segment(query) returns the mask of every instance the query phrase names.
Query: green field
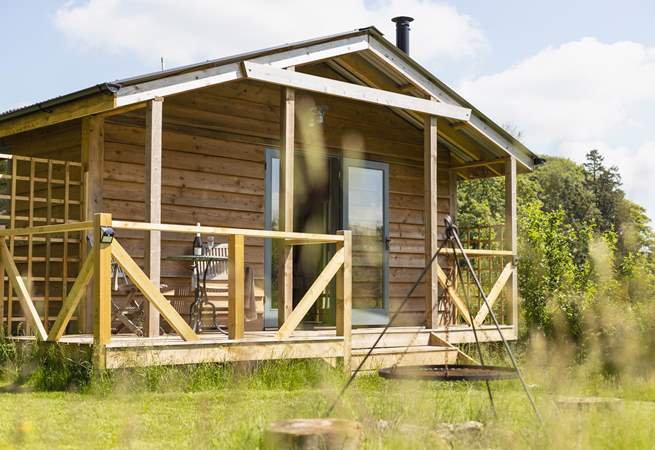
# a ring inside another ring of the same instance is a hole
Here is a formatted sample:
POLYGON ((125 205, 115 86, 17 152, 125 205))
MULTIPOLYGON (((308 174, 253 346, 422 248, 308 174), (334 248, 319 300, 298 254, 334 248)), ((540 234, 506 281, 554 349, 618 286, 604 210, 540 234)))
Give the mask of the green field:
MULTIPOLYGON (((344 381, 342 373, 316 362, 279 362, 238 370, 222 366, 203 366, 185 369, 156 368, 118 373, 92 380, 76 391, 50 392, 34 391, 40 383, 38 375, 19 389, 33 391, 0 393, 0 448, 195 448, 258 448, 266 423, 276 419, 319 417, 344 381)), ((655 380, 636 377, 621 381, 612 381, 578 370, 541 370, 534 368, 527 373, 544 420, 543 427, 537 423, 517 382, 496 382, 492 384, 498 414, 496 419, 491 412, 484 384, 389 381, 373 376, 360 377, 336 410, 334 417, 352 418, 361 422, 366 433, 362 448, 554 448, 653 448, 655 438, 655 380), (484 423, 483 432, 445 440, 434 431, 438 424, 463 422, 473 420, 484 423), (555 400, 562 395, 616 397, 624 400, 611 405, 580 408, 558 406, 555 400)), ((18 378, 17 368, 5 365, 5 382, 18 378)))

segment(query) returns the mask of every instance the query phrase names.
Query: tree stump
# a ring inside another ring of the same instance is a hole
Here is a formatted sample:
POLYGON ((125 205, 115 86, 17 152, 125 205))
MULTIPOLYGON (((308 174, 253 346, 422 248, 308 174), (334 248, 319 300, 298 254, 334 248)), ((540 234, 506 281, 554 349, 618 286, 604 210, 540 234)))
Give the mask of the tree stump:
POLYGON ((362 436, 362 426, 357 422, 340 419, 294 419, 270 423, 265 431, 263 443, 265 449, 271 450, 286 449, 319 450, 354 450, 359 448, 362 436))

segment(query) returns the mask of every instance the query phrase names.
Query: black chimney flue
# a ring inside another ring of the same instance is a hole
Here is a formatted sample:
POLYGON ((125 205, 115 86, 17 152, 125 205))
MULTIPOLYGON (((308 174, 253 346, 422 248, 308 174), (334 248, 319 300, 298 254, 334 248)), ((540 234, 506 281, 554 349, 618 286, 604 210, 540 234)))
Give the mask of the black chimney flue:
POLYGON ((410 23, 414 20, 412 17, 404 16, 399 16, 392 19, 392 21, 396 23, 396 46, 400 49, 407 54, 409 54, 409 39, 410 23))

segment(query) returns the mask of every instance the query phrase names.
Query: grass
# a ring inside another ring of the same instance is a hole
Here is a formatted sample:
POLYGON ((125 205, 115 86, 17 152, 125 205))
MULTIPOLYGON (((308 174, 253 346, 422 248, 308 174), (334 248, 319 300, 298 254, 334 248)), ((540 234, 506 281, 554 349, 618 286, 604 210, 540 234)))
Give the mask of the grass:
MULTIPOLYGON (((0 394, 0 448, 146 448, 150 449, 259 448, 266 423, 277 419, 320 417, 345 380, 341 373, 318 362, 300 361, 282 361, 249 366, 203 365, 184 368, 159 367, 92 376, 73 358, 62 359, 54 350, 39 350, 21 356, 5 346, 4 377, 9 382, 21 379, 35 391, 0 394), (24 368, 35 357, 44 366, 27 377, 12 362, 19 361, 24 368), (42 390, 67 384, 67 391, 51 392, 42 390), (49 374, 56 382, 43 383, 49 374)), ((544 421, 544 427, 539 427, 517 382, 495 382, 493 386, 498 415, 495 419, 490 409, 483 384, 389 381, 373 376, 360 376, 339 405, 334 416, 359 420, 364 428, 366 449, 399 448, 415 449, 426 448, 651 448, 655 439, 655 379, 633 377, 628 380, 606 379, 576 370, 550 372, 534 367, 528 371, 544 421), (554 397, 562 394, 618 397, 626 399, 620 405, 582 410, 557 408, 554 397), (481 434, 446 442, 433 432, 438 424, 464 422, 469 420, 482 421, 486 427, 481 434)))

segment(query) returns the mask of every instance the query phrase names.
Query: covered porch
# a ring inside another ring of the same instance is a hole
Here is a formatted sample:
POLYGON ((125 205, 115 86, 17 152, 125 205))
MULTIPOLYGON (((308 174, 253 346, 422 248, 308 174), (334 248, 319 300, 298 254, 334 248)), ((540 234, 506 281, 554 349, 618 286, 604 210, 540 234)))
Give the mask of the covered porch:
MULTIPOLYGON (((372 31, 359 32, 217 61, 209 66, 195 67, 124 81, 107 104, 107 93, 36 113, 30 122, 18 117, 0 130, 10 165, 3 177, 7 180, 5 246, 2 257, 7 283, 3 284, 2 321, 8 334, 33 334, 42 340, 92 345, 99 367, 151 364, 299 357, 354 360, 398 306, 443 238, 442 216, 457 214, 457 182, 481 176, 506 176, 506 219, 501 243, 469 249, 472 255, 490 260, 490 301, 502 310, 503 332, 508 340, 517 335, 516 222, 516 174, 533 163, 515 142, 498 132, 457 96, 416 68, 415 63, 383 44, 372 31), (188 252, 196 233, 227 241, 229 259, 226 325, 229 335, 194 333, 159 287, 164 283, 173 290, 189 284, 189 274, 166 258, 188 252), (112 258, 144 297, 143 337, 111 333, 112 258), (61 201, 66 214, 47 213, 56 196, 57 174, 44 176, 40 165, 58 165, 80 167, 79 193, 61 201), (262 325, 244 322, 244 268, 247 264, 265 285, 262 325), (372 193, 346 182, 349 175, 366 171, 379 178, 379 188, 372 193), (321 263, 305 274, 299 256, 308 247, 321 248, 321 263), (319 198, 334 215, 323 214, 318 232, 311 217, 298 220, 319 198), (306 316, 322 302, 330 306, 318 322, 308 323, 306 316), (115 230, 113 243, 101 243, 101 226, 115 230), (56 242, 62 253, 39 252, 56 242), (51 282, 59 282, 60 288, 42 293, 51 282), (93 234, 94 249, 86 245, 88 235, 93 234), (372 198, 376 211, 364 208, 372 198), (30 169, 21 174, 18 160, 30 169)), ((457 352, 450 344, 473 341, 472 321, 482 330, 482 340, 499 340, 498 333, 488 329, 488 312, 478 304, 468 307, 453 276, 457 259, 445 253, 430 269, 392 331, 397 340, 384 340, 381 353, 407 357, 407 345, 420 358, 457 358, 457 352)))

